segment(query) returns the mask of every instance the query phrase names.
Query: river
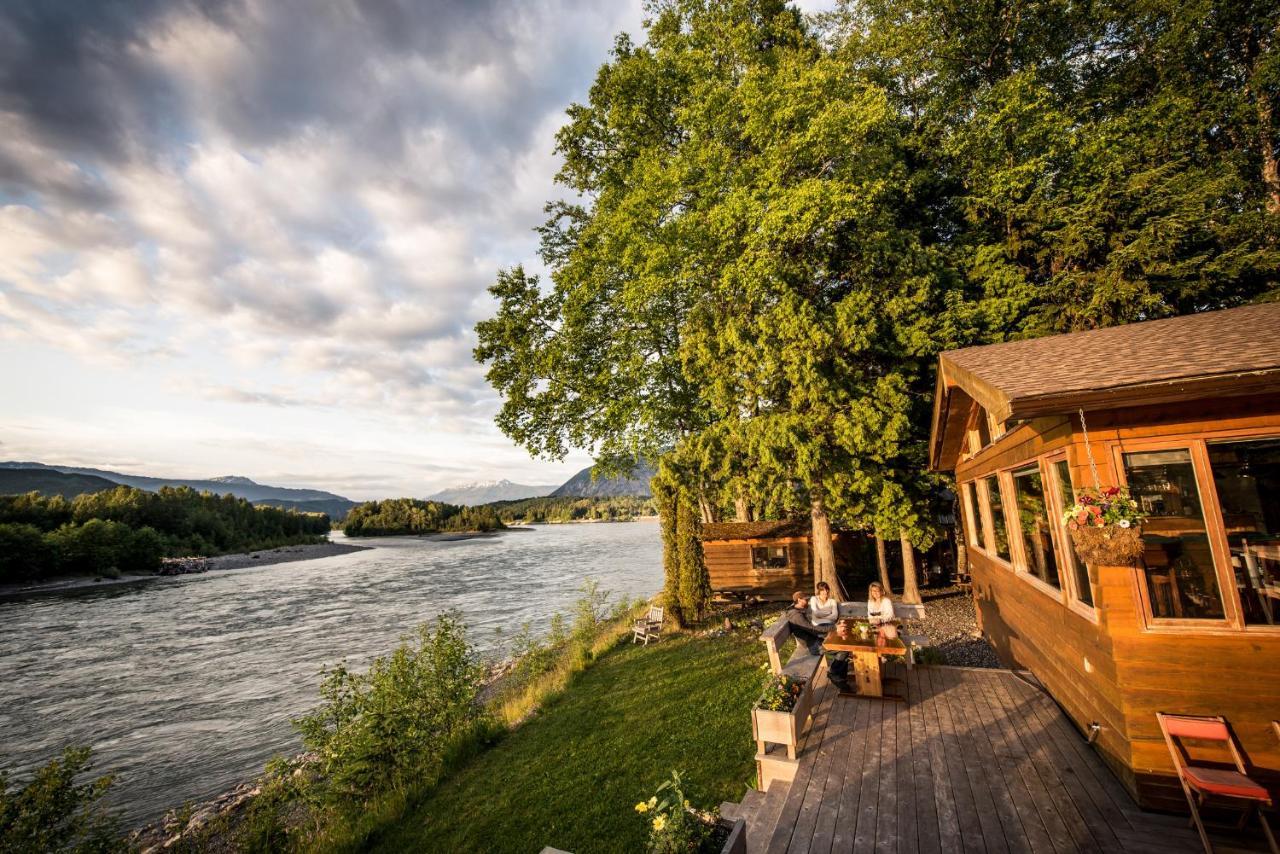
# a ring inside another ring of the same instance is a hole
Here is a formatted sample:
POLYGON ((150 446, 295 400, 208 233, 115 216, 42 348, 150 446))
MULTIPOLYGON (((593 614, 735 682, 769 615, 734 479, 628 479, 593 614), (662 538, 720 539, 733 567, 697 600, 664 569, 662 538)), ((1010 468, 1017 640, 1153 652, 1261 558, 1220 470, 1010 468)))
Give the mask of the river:
POLYGON ((616 598, 652 595, 662 585, 661 546, 656 523, 552 525, 456 542, 397 537, 357 541, 375 548, 335 557, 151 581, 143 584, 0 603, 0 672, 5 700, 0 707, 0 766, 22 774, 73 744, 93 747, 95 771, 118 774, 109 802, 132 825, 160 816, 165 809, 210 798, 257 774, 270 757, 300 749, 289 720, 316 704, 320 669, 344 659, 357 666, 392 649, 403 635, 445 609, 461 609, 476 647, 493 654, 495 630, 568 610, 588 576, 616 598))

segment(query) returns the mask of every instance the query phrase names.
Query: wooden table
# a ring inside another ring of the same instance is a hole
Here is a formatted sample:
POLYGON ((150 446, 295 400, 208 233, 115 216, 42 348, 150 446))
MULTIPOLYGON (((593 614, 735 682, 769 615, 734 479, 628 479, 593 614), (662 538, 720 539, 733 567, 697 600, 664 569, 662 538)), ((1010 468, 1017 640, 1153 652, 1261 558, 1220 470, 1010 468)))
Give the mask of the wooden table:
POLYGON ((844 619, 839 622, 849 624, 849 636, 843 639, 838 636, 838 628, 833 628, 825 638, 823 645, 828 652, 846 652, 850 654, 852 691, 841 690, 841 696, 871 697, 906 701, 904 695, 886 692, 883 684, 886 679, 881 672, 881 658, 887 655, 906 656, 907 648, 901 639, 879 640, 875 628, 865 641, 858 634, 855 621, 844 619))

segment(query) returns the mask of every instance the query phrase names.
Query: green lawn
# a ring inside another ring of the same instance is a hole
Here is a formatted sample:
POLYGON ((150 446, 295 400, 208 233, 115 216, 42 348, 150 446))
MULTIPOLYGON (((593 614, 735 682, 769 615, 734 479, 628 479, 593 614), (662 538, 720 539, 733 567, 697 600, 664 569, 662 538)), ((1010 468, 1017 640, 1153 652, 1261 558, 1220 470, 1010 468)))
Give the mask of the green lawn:
POLYGON ((754 774, 749 708, 759 689, 765 654, 755 632, 716 638, 672 637, 648 648, 623 644, 576 677, 568 690, 527 723, 468 764, 406 813, 408 817, 374 837, 372 851, 467 851, 538 852, 545 844, 578 854, 642 850, 647 836, 641 817, 632 809, 677 768, 686 776, 687 795, 698 807, 711 808, 726 800, 739 800, 754 774))

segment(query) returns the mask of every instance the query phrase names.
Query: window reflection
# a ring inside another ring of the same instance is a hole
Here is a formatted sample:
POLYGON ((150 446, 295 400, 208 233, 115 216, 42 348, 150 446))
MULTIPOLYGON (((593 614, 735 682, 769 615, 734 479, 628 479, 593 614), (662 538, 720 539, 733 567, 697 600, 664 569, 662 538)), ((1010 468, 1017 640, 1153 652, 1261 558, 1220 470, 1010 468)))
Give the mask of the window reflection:
MULTIPOLYGON (((1063 527, 1059 527, 1063 548, 1063 553, 1069 566, 1073 568, 1076 585, 1076 598, 1085 604, 1093 607, 1094 601, 1086 564, 1075 556, 1069 536, 1063 527)), ((1071 481, 1069 465, 1066 460, 1057 460, 1053 463, 1060 504, 1064 511, 1072 507, 1075 502, 1071 481)))
POLYGON ((1006 561, 1010 559, 1009 542, 1001 495, 998 480, 994 475, 984 479, 988 493, 988 497, 991 514, 995 554, 1006 561))
POLYGON ((1130 491, 1148 517, 1143 526, 1145 549, 1143 560, 1152 614, 1159 618, 1200 619, 1224 619, 1224 613, 1189 450, 1174 450, 1124 454, 1124 463, 1130 491))
POLYGON ((1044 486, 1038 465, 1014 471, 1013 476, 1019 523, 1029 571, 1039 579, 1055 587, 1059 587, 1059 579, 1044 486))
POLYGON ((1274 625, 1280 618, 1280 438, 1261 441, 1210 443, 1208 448, 1214 482, 1230 548, 1231 561, 1246 624, 1274 625))
POLYGON ((757 546, 752 549, 753 566, 757 569, 786 569, 789 565, 789 555, 787 546, 757 546))

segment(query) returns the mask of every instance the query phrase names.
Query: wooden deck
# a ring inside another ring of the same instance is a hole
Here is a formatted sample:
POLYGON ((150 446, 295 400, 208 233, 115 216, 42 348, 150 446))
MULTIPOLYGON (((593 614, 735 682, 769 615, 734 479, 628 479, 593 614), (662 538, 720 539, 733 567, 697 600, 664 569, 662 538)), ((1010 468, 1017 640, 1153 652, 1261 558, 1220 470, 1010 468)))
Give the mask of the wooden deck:
POLYGON ((911 670, 895 668, 905 679, 908 702, 839 698, 829 684, 820 688, 814 721, 792 783, 775 782, 767 794, 753 793, 740 806, 748 824, 748 851, 789 852, 1034 852, 1119 851, 1152 854, 1201 851, 1198 839, 1183 818, 1141 811, 1048 696, 1009 671, 924 667, 911 670))

